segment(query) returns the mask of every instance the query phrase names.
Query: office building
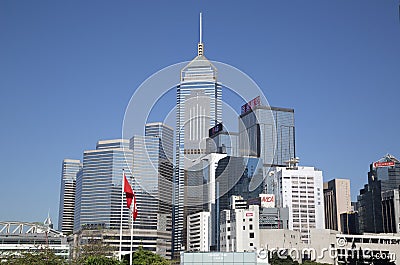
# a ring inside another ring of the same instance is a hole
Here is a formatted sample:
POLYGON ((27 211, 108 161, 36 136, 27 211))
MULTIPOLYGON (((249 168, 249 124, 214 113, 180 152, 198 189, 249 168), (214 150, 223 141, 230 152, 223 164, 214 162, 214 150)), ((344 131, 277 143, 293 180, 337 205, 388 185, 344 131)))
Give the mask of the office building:
POLYGON ((340 228, 341 228, 340 232, 344 234, 360 234, 359 229, 358 213, 357 212, 349 211, 350 212, 345 212, 340 214, 340 228))
POLYGON ((338 231, 342 231, 340 219, 340 215, 351 211, 351 203, 350 184, 350 180, 346 179, 334 179, 324 184, 324 196, 325 218, 325 228, 338 231))
POLYGON ((230 201, 230 209, 221 211, 220 216, 220 227, 219 240, 220 251, 226 252, 235 251, 253 251, 260 248, 265 238, 261 236, 263 230, 287 230, 289 221, 288 219, 289 215, 288 208, 276 208, 272 200, 267 202, 266 198, 273 198, 274 195, 266 194, 260 194, 259 198, 254 198, 246 201, 240 196, 231 196, 230 201))
POLYGON ((133 227, 139 234, 141 230, 143 234, 151 233, 155 234, 153 242, 145 248, 166 257, 171 257, 172 203, 172 188, 173 166, 172 162, 173 158, 173 129, 165 124, 159 123, 151 123, 145 125, 145 136, 133 136, 130 141, 130 148, 133 153, 133 164, 132 168, 133 178, 133 187, 136 196, 138 215, 133 227))
POLYGON ((76 182, 76 177, 78 173, 82 168, 82 164, 80 160, 64 159, 62 164, 61 185, 60 194, 59 211, 58 226, 58 230, 67 235, 73 233, 74 221, 75 194, 76 182))
POLYGON ((199 212, 187 216, 187 251, 200 252, 205 252, 210 251, 210 245, 211 241, 210 234, 211 236, 210 230, 211 226, 210 213, 208 212, 199 212))
POLYGON ((388 154, 376 162, 372 163, 372 168, 374 172, 375 176, 381 183, 381 191, 384 192, 390 190, 399 189, 400 185, 400 161, 392 155, 388 154))
POLYGON ((389 190, 382 193, 382 207, 383 227, 383 233, 400 233, 400 188, 396 190, 389 190))
POLYGON ((258 197, 264 191, 264 183, 262 165, 261 159, 257 158, 239 157, 234 157, 228 156, 219 160, 216 170, 216 183, 218 183, 219 189, 219 210, 230 209, 230 198, 234 195, 240 195, 245 200, 258 197))
POLYGON ((276 190, 277 194, 274 195, 279 198, 277 201, 277 207, 285 207, 289 208, 289 230, 300 231, 302 240, 305 243, 309 243, 309 230, 315 228, 320 229, 324 229, 325 225, 324 210, 322 173, 323 172, 313 167, 308 167, 293 165, 289 167, 274 167, 271 176, 277 179, 277 183, 281 183, 281 188, 276 190))
POLYGON ((398 159, 389 154, 388 154, 376 162, 370 164, 370 170, 368 173, 368 184, 365 184, 363 189, 361 189, 357 199, 358 199, 359 216, 360 228, 360 232, 380 233, 384 232, 382 210, 382 192, 398 189, 400 184, 400 163, 398 159))
POLYGON ((184 237, 185 232, 184 219, 184 189, 187 170, 193 166, 193 161, 206 154, 206 139, 208 136, 208 129, 221 122, 222 116, 222 90, 221 85, 217 83, 217 70, 214 66, 204 55, 204 45, 202 41, 201 20, 200 16, 200 40, 198 44, 198 54, 190 63, 181 70, 181 74, 180 83, 177 87, 176 129, 176 158, 175 160, 176 166, 174 178, 173 237, 174 250, 177 256, 180 250, 185 246, 184 237))
POLYGON ((295 148, 295 136, 294 109, 271 107, 262 105, 259 96, 251 101, 251 107, 246 107, 250 102, 242 107, 242 113, 239 117, 239 148, 241 156, 252 156, 262 158, 263 162, 266 166, 285 166, 287 161, 296 157, 295 148))
POLYGON ((226 154, 229 156, 239 156, 238 147, 238 133, 231 132, 227 132, 224 128, 222 123, 220 123, 209 129, 209 138, 206 139, 206 147, 207 145, 206 152, 208 154, 213 153, 217 153, 226 154))
MULTIPOLYGON (((210 245, 213 250, 217 248, 217 234, 219 219, 219 185, 216 181, 216 169, 218 166, 219 161, 227 156, 226 154, 214 153, 210 153, 199 159, 197 163, 188 170, 187 175, 187 184, 185 188, 185 216, 202 211, 206 211, 210 213, 211 226, 210 229, 210 245)), ((187 226, 186 222, 184 226, 187 226)))
MULTIPOLYGON (((82 229, 89 229, 101 227, 107 229, 119 229, 121 220, 121 206, 122 200, 121 195, 123 175, 123 169, 125 169, 125 174, 130 181, 131 179, 131 174, 129 170, 133 162, 133 152, 129 150, 129 140, 118 139, 114 140, 104 140, 98 142, 95 150, 90 150, 84 151, 83 158, 83 166, 82 173, 77 175, 76 187, 74 233, 82 229)), ((129 213, 127 208, 123 206, 123 228, 128 229, 129 225, 129 213)))

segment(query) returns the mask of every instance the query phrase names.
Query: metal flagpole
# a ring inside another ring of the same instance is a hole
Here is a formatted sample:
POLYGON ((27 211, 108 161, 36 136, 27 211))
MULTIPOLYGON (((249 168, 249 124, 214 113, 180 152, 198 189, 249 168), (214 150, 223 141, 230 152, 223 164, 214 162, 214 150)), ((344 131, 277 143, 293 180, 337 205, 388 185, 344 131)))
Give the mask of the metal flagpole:
MULTIPOLYGON (((132 206, 134 210, 135 206, 135 202, 136 204, 135 196, 135 194, 132 199, 133 199, 133 203, 131 205, 131 209, 130 207, 131 213, 130 211, 131 225, 131 253, 129 261, 129 265, 132 265, 132 261, 133 255, 132 251, 133 245, 133 213, 132 206)), ((132 177, 131 175, 131 179, 132 181, 132 177)), ((134 191, 133 193, 135 193, 134 191)))
POLYGON ((133 214, 132 207, 134 207, 134 206, 135 201, 132 205, 131 203, 130 214, 131 225, 130 232, 130 265, 132 265, 133 259, 132 261, 133 255, 132 251, 133 249, 133 214))
POLYGON ((125 175, 124 170, 123 168, 122 180, 122 184, 121 199, 121 208, 120 212, 121 216, 120 221, 120 237, 119 254, 119 261, 123 260, 122 259, 122 235, 123 227, 122 229, 123 221, 123 213, 124 195, 124 179, 125 175))

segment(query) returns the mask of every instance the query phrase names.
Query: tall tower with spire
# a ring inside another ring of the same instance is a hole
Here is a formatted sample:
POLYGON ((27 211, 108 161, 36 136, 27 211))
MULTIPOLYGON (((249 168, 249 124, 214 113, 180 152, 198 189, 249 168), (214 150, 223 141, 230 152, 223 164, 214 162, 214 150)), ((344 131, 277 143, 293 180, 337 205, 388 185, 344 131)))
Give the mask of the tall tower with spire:
POLYGON ((177 87, 176 139, 176 167, 174 177, 174 196, 173 219, 173 250, 175 255, 179 255, 179 252, 184 248, 186 239, 186 231, 185 184, 187 181, 187 173, 190 167, 194 165, 194 161, 205 155, 206 151, 206 139, 208 136, 208 130, 222 120, 222 90, 221 85, 217 83, 217 69, 204 55, 204 45, 202 41, 202 15, 200 12, 199 40, 197 52, 197 56, 187 65, 181 71, 180 83, 177 87))

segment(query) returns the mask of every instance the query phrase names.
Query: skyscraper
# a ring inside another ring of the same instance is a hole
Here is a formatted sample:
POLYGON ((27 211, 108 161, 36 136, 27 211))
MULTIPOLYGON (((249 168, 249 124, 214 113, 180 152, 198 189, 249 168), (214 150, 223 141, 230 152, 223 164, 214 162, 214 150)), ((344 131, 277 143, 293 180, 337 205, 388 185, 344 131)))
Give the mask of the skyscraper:
POLYGON ((172 151, 173 145, 173 129, 166 125, 161 123, 151 123, 145 125, 145 136, 133 136, 130 141, 130 147, 133 152, 133 187, 135 191, 137 202, 138 216, 134 224, 134 229, 140 233, 153 233, 153 239, 145 248, 167 257, 171 256, 172 190, 173 162, 172 164, 173 155, 172 151))
POLYGON ((77 174, 82 168, 82 164, 80 160, 64 159, 62 165, 61 185, 60 194, 59 213, 58 226, 58 230, 65 234, 69 234, 73 232, 74 220, 75 193, 76 183, 76 178, 77 174))
POLYGON ((251 107, 246 107, 249 103, 242 107, 242 113, 239 117, 239 149, 243 155, 248 155, 262 158, 264 162, 267 166, 285 166, 287 161, 296 157, 295 152, 295 136, 294 109, 271 107, 262 105, 258 96, 253 101, 257 99, 257 103, 251 107))
POLYGON ((398 189, 400 185, 400 161, 392 155, 388 154, 376 162, 370 164, 370 170, 368 173, 368 182, 360 192, 358 196, 360 232, 380 233, 384 231, 382 211, 382 192, 384 192, 398 189))
POLYGON ((341 226, 340 217, 341 213, 346 213, 351 211, 351 205, 350 184, 350 180, 346 179, 334 179, 324 184, 324 195, 325 217, 325 228, 338 231, 343 231, 341 226))
POLYGON ((208 129, 221 122, 222 114, 222 105, 221 101, 222 91, 221 85, 217 84, 217 70, 213 64, 204 56, 204 46, 202 40, 202 30, 201 13, 200 15, 200 39, 198 45, 198 54, 188 65, 181 70, 181 74, 180 83, 177 88, 176 138, 176 157, 175 161, 176 165, 174 177, 173 238, 173 249, 177 255, 185 244, 183 241, 185 215, 184 217, 184 185, 186 176, 185 172, 193 165, 193 161, 206 153, 206 139, 208 136, 208 129))
MULTIPOLYGON (((129 169, 132 164, 133 154, 129 149, 129 140, 118 139, 114 140, 107 140, 98 142, 95 150, 90 150, 84 151, 83 160, 83 168, 82 173, 77 176, 74 232, 83 228, 100 227, 108 229, 119 229, 121 220, 121 197, 123 169, 126 169, 125 173, 129 180, 131 175, 129 169)), ((129 216, 128 209, 124 206, 123 219, 123 225, 127 230, 129 216)))

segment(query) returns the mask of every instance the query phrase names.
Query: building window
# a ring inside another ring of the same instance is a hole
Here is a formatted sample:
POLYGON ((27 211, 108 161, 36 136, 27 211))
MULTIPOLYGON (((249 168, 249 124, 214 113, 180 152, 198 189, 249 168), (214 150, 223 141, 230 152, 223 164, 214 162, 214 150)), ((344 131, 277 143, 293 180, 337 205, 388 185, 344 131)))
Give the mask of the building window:
POLYGON ((253 245, 253 243, 248 244, 252 247, 253 245))
POLYGON ((249 226, 249 230, 253 230, 253 225, 251 223, 249 226))
POLYGON ((249 233, 249 238, 254 238, 254 232, 250 232, 252 233, 249 233))
POLYGON ((243 230, 245 230, 245 226, 243 226, 243 230))

